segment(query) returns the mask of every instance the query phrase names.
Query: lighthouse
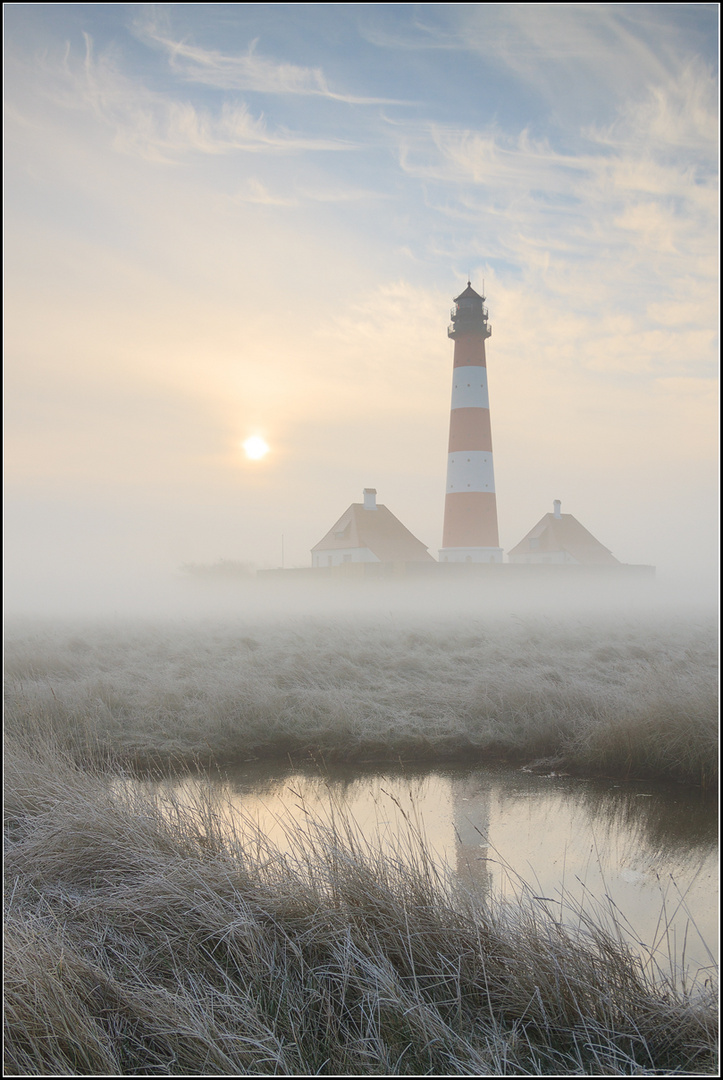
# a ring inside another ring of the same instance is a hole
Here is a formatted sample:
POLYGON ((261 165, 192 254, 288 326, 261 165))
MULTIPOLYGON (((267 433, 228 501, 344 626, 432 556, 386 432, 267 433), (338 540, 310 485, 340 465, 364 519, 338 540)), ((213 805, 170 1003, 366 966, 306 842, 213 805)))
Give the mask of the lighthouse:
POLYGON ((491 335, 484 295, 480 296, 467 281, 467 287, 454 301, 448 335, 454 342, 453 378, 443 538, 443 546, 439 553, 440 562, 502 563, 503 553, 499 545, 485 348, 485 342, 491 335))

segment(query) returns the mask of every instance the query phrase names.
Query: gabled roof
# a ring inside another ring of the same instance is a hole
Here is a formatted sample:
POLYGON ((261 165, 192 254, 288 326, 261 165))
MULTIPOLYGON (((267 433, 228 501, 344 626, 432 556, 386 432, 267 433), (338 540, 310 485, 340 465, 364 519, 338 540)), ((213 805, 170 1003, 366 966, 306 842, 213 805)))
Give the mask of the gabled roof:
POLYGON ((362 503, 353 503, 317 545, 312 548, 312 552, 328 551, 343 549, 367 548, 382 562, 411 561, 435 561, 426 548, 384 505, 378 505, 373 509, 366 509, 362 503))
POLYGON ((547 513, 530 531, 519 544, 508 552, 508 558, 515 555, 541 554, 565 551, 582 565, 618 565, 619 561, 571 514, 561 514, 558 518, 552 513, 547 513), (531 539, 537 541, 535 545, 530 544, 531 539))

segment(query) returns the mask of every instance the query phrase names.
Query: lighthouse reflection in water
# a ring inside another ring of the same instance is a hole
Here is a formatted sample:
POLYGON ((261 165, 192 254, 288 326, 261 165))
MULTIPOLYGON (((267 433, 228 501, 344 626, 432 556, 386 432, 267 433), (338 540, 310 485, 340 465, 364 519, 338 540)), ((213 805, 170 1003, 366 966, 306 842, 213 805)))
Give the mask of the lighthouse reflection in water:
POLYGON ((696 791, 683 786, 642 781, 631 782, 589 781, 553 774, 542 776, 507 767, 368 772, 337 767, 311 771, 251 763, 212 779, 207 775, 160 781, 135 781, 164 801, 190 803, 200 792, 212 800, 214 813, 227 820, 230 829, 243 833, 244 821, 256 824, 265 838, 282 851, 293 846, 293 838, 316 819, 338 828, 349 819, 373 851, 388 851, 391 859, 414 849, 420 835, 440 871, 483 900, 534 896, 558 920, 572 923, 575 904, 599 918, 607 913, 632 947, 665 955, 683 951, 691 975, 704 970, 717 950, 717 840, 714 816, 696 791))

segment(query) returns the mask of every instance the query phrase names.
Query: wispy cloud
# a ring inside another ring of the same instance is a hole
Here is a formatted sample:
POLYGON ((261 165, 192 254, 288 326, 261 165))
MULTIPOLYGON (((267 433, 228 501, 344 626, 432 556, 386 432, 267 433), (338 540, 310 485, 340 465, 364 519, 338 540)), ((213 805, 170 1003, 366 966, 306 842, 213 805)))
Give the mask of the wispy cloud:
POLYGON ((63 68, 64 83, 56 100, 72 108, 89 110, 106 126, 113 130, 115 149, 157 161, 171 161, 184 154, 222 155, 237 151, 257 153, 285 153, 307 151, 334 151, 354 149, 356 144, 351 140, 303 135, 280 126, 270 127, 262 115, 254 115, 243 101, 224 101, 216 112, 172 94, 151 90, 140 81, 126 76, 109 53, 96 56, 91 36, 85 33, 85 57, 79 64, 67 49, 63 68))
POLYGON ((717 101, 717 82, 712 71, 698 61, 684 64, 675 76, 648 85, 639 97, 622 105, 619 116, 610 125, 591 128, 588 134, 598 142, 616 148, 642 148, 669 156, 673 153, 693 154, 691 165, 706 166, 713 173, 717 157, 719 131, 717 101))
POLYGON ((303 186, 294 186, 293 193, 283 194, 273 191, 257 177, 249 177, 243 187, 237 190, 234 197, 237 201, 269 206, 288 207, 297 207, 304 202, 333 204, 361 202, 372 200, 388 200, 389 196, 382 192, 352 187, 338 187, 311 188, 303 186))
MULTIPOLYGON (((387 5, 367 5, 358 14, 357 21, 359 35, 369 43, 383 49, 408 52, 433 50, 458 51, 464 47, 464 40, 454 24, 447 22, 448 12, 442 10, 441 14, 445 22, 434 24, 430 21, 433 13, 426 11, 424 19, 420 18, 418 5, 414 9, 410 9, 411 19, 398 26, 388 25, 383 8, 387 5)), ((438 4, 436 14, 440 14, 438 4)), ((442 5, 443 10, 448 5, 442 5)))
POLYGON ((234 198, 241 202, 270 206, 287 207, 298 207, 299 199, 272 193, 262 181, 255 177, 249 177, 244 186, 235 193, 234 198))
POLYGON ((640 97, 646 86, 664 82, 681 62, 672 27, 660 20, 653 5, 598 5, 580 4, 537 4, 458 5, 455 9, 460 39, 467 48, 493 61, 496 67, 511 73, 520 85, 527 85, 535 96, 547 102, 557 117, 588 112, 595 114, 612 103, 640 97))
POLYGON ((526 130, 515 136, 494 130, 463 130, 441 125, 399 133, 399 161, 405 172, 427 183, 428 203, 444 215, 477 224, 488 257, 510 257, 523 266, 535 262, 540 250, 566 258, 592 258, 599 269, 608 266, 620 275, 644 267, 649 282, 664 274, 677 282, 693 269, 707 276, 713 269, 712 257, 717 231, 717 124, 712 79, 708 72, 685 69, 679 79, 651 88, 642 101, 628 105, 605 129, 588 128, 578 134, 576 150, 557 151, 547 139, 533 139, 526 130), (682 120, 689 112, 692 118, 690 132, 682 120))
POLYGON ((352 94, 335 90, 329 85, 321 68, 301 66, 272 59, 257 53, 258 38, 251 41, 246 52, 230 54, 192 44, 175 38, 156 20, 138 20, 133 27, 139 39, 164 51, 174 72, 187 81, 224 90, 236 90, 272 94, 314 96, 352 105, 408 104, 401 100, 352 94))

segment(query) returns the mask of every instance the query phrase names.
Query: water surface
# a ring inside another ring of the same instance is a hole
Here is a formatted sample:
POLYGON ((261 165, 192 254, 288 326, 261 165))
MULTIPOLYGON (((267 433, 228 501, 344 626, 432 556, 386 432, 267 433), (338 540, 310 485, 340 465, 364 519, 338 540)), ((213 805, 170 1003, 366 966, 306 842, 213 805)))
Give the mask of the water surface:
POLYGON ((483 892, 511 898, 523 891, 540 898, 555 917, 571 922, 568 898, 610 924, 634 948, 654 958, 664 972, 672 962, 689 970, 689 978, 705 979, 717 954, 718 920, 717 814, 710 800, 684 785, 646 781, 594 781, 553 774, 542 776, 506 767, 449 768, 427 771, 396 770, 360 772, 359 768, 293 769, 251 762, 216 777, 142 782, 145 789, 189 801, 198 787, 211 783, 217 811, 232 821, 240 812, 258 823, 265 834, 283 850, 288 844, 288 832, 303 824, 309 814, 324 817, 345 810, 371 842, 384 848, 411 827, 422 831, 438 865, 450 866, 461 883, 483 892))

